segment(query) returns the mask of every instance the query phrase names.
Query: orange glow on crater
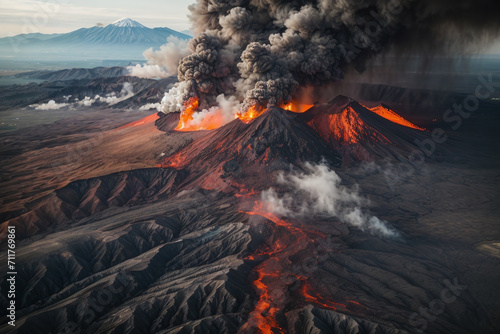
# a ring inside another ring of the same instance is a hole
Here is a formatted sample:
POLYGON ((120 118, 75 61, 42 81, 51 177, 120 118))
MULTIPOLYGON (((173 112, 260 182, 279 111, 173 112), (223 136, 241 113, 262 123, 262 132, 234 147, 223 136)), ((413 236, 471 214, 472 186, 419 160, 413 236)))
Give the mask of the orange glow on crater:
POLYGON ((204 114, 199 117, 200 118, 195 119, 195 115, 199 106, 199 99, 196 97, 192 97, 187 100, 184 105, 185 109, 181 112, 180 119, 178 125, 175 130, 178 131, 190 131, 211 130, 216 129, 222 126, 226 123, 221 109, 212 109, 209 111, 203 111, 204 114))
POLYGON ((157 120, 159 119, 159 117, 157 113, 155 113, 141 119, 124 125, 116 129, 122 129, 134 127, 148 124, 153 123, 157 120))
POLYGON ((251 107, 245 112, 243 113, 238 113, 236 114, 236 118, 240 119, 241 121, 245 123, 249 123, 254 119, 258 117, 263 113, 265 109, 259 106, 255 105, 251 107))
POLYGON ((354 144, 362 142, 364 137, 370 137, 377 142, 389 143, 390 141, 380 133, 367 131, 369 128, 356 111, 352 107, 348 106, 343 112, 335 114, 329 115, 329 123, 330 133, 332 133, 336 141, 348 144, 354 144))
POLYGON ((417 126, 407 120, 392 110, 385 107, 381 105, 374 107, 370 108, 366 106, 362 106, 370 110, 380 116, 394 123, 407 127, 415 129, 422 131, 426 131, 426 129, 417 126))
MULTIPOLYGON (((197 110, 199 107, 199 99, 196 97, 190 97, 184 104, 184 109, 181 113, 178 125, 175 129, 177 131, 193 131, 217 129, 227 123, 227 119, 224 117, 221 109, 210 109, 210 111, 200 111, 204 114, 199 117, 196 117, 197 110)), ((254 105, 245 112, 239 112, 235 114, 235 118, 240 119, 242 122, 247 124, 261 115, 267 109, 259 105, 254 105)), ((293 100, 286 104, 282 104, 280 107, 286 110, 298 113, 302 113, 314 106, 312 105, 302 104, 293 100)))
POLYGON ((292 99, 293 100, 286 104, 282 104, 280 107, 283 109, 293 112, 298 113, 303 113, 305 112, 314 106, 315 105, 311 105, 299 103, 296 101, 292 99))
POLYGON ((199 99, 196 97, 190 97, 184 104, 185 109, 181 113, 179 123, 175 130, 186 131, 187 131, 188 125, 193 119, 193 115, 198 107, 199 105, 199 99))

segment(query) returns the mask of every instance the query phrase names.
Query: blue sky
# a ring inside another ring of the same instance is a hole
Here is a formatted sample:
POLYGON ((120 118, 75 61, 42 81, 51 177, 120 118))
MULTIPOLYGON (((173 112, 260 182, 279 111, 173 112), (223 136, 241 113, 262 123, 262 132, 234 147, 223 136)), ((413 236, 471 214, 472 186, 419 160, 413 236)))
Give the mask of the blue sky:
POLYGON ((188 17, 189 11, 187 7, 196 0, 42 0, 0 0, 0 37, 10 36, 30 32, 53 33, 69 32, 84 27, 91 27, 99 23, 106 25, 126 16, 149 27, 167 27, 180 31, 190 28, 188 17))

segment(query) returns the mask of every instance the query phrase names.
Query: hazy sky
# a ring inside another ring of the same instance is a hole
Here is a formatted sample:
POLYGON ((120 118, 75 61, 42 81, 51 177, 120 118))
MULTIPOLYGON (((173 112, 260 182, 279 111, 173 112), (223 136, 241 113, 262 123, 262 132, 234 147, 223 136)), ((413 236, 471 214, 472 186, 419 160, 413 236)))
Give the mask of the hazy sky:
MULTIPOLYGON (((189 13, 188 6, 197 0, 0 0, 0 37, 11 36, 23 33, 37 32, 46 33, 60 33, 69 32, 84 27, 88 28, 100 23, 106 25, 126 16, 149 27, 168 27, 178 31, 190 29, 190 23, 187 17, 189 13)), ((500 54, 500 42, 496 42, 484 52, 500 54)))
POLYGON ((84 27, 91 27, 99 23, 106 25, 123 17, 127 17, 137 21, 149 27, 168 27, 178 31, 189 29, 190 25, 187 16, 189 12, 187 7, 196 0, 42 0, 0 0, 0 37, 16 35, 22 33, 38 32, 45 33, 55 33, 68 32, 84 27))

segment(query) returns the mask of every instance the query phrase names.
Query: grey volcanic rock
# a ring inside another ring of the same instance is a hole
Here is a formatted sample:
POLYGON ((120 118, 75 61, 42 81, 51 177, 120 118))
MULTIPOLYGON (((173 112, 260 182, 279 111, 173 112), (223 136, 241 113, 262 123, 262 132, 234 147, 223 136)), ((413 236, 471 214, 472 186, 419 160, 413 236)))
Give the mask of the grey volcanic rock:
POLYGON ((8 225, 17 227, 17 238, 23 238, 28 237, 40 232, 51 226, 78 220, 95 214, 108 208, 128 206, 154 201, 176 191, 178 185, 183 181, 186 176, 185 172, 172 169, 162 169, 154 168, 117 173, 101 177, 73 182, 63 188, 59 189, 46 197, 27 204, 28 211, 1 224, 3 229, 8 225))
POLYGON ((172 131, 176 128, 179 122, 180 118, 180 113, 176 112, 177 113, 170 113, 166 114, 162 112, 158 112, 159 119, 155 121, 155 125, 159 130, 167 132, 172 131))
MULTIPOLYGON (((84 333, 134 333, 139 328, 148 328, 154 332, 181 330, 181 325, 199 332, 214 332, 216 327, 223 331, 234 332, 244 321, 250 306, 247 276, 250 269, 242 259, 254 237, 249 234, 249 225, 243 224, 245 217, 231 205, 235 200, 218 197, 214 194, 188 193, 168 201, 160 201, 155 204, 113 209, 47 235, 23 248, 19 253, 18 299, 18 317, 16 329, 17 333, 46 333, 50 331, 62 331, 64 327, 73 324, 84 333), (209 200, 218 200, 219 206, 194 204, 209 200), (109 296, 109 300, 102 301, 103 294, 109 296)), ((10 327, 3 326, 0 333, 10 332, 10 327)))
POLYGON ((122 76, 128 74, 128 70, 123 67, 99 67, 90 69, 82 68, 67 69, 56 71, 33 71, 16 74, 15 77, 29 79, 36 79, 50 81, 56 81, 75 80, 86 79, 109 78, 122 76))
POLYGON ((300 309, 292 311, 287 314, 289 321, 289 334, 312 334, 331 333, 354 334, 366 333, 389 334, 409 333, 387 325, 379 324, 340 313, 334 311, 317 308, 310 305, 300 309))
MULTIPOLYGON (((1 102, 0 105, 0 110, 7 110, 13 108, 23 108, 35 104, 46 103, 51 100, 53 100, 58 103, 73 102, 75 99, 82 100, 86 97, 93 98, 97 95, 103 96, 113 93, 119 95, 122 90, 125 83, 129 83, 134 94, 127 99, 113 105, 114 108, 121 108, 125 109, 134 108, 138 108, 148 103, 156 103, 163 95, 165 88, 177 80, 174 78, 169 78, 160 80, 144 79, 125 75, 105 77, 93 78, 89 74, 89 78, 73 79, 66 78, 61 80, 49 81, 41 83, 32 83, 24 85, 14 85, 3 87, 0 93, 1 102), (69 101, 64 98, 70 96, 69 101)), ((101 107, 108 105, 102 102, 96 101, 91 107, 101 107)), ((88 109, 88 107, 81 105, 74 105, 79 109, 88 109)), ((64 78, 67 74, 60 74, 64 78)))

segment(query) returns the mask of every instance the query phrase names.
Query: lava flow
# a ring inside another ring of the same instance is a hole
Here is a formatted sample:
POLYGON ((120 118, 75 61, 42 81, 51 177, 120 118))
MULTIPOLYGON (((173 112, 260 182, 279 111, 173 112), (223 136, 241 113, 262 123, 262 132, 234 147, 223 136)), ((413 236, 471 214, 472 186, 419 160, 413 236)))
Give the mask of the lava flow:
POLYGON ((175 130, 184 131, 190 131, 189 128, 190 128, 189 124, 193 119, 193 115, 196 111, 199 105, 199 99, 195 97, 190 97, 184 104, 185 109, 181 112, 179 123, 175 130))
POLYGON ((426 129, 417 126, 407 120, 392 110, 382 105, 380 105, 370 108, 366 106, 362 106, 370 110, 380 116, 394 123, 407 127, 423 131, 426 131, 426 129))
MULTIPOLYGON (((251 122, 254 119, 260 116, 266 109, 262 107, 256 105, 251 107, 245 112, 236 114, 236 118, 239 118, 242 122, 247 123, 251 122)), ((298 113, 303 113, 315 105, 311 105, 303 104, 299 103, 293 100, 288 103, 280 105, 280 108, 293 112, 298 113)))
POLYGON ((242 122, 247 123, 251 122, 254 119, 258 117, 263 113, 265 109, 259 106, 255 105, 251 107, 245 112, 243 113, 237 113, 235 118, 239 118, 242 122))
POLYGON ((151 123, 153 123, 157 120, 159 119, 158 113, 155 113, 138 120, 124 125, 117 128, 117 130, 139 126, 151 123))
POLYGON ((370 131, 370 127, 365 124, 365 123, 356 111, 349 105, 343 112, 335 114, 329 115, 329 126, 330 130, 329 133, 333 135, 336 141, 340 143, 353 144, 363 141, 363 137, 371 137, 371 139, 377 142, 389 143, 390 142, 385 136, 378 132, 370 131))
POLYGON ((314 106, 315 105, 311 105, 299 103, 292 99, 293 100, 286 104, 282 104, 280 107, 285 110, 297 113, 303 113, 305 112, 314 106))
POLYGON ((313 245, 313 235, 323 237, 324 235, 320 233, 299 228, 291 223, 280 218, 266 210, 262 202, 256 202, 253 210, 245 213, 263 217, 273 222, 275 226, 275 239, 272 245, 265 247, 259 253, 248 256, 246 260, 253 260, 259 257, 267 257, 255 269, 258 276, 254 283, 255 288, 259 296, 255 309, 250 313, 248 322, 242 328, 243 332, 249 331, 253 328, 258 328, 260 333, 285 333, 277 318, 278 313, 292 300, 287 295, 291 284, 300 280, 301 288, 297 290, 303 303, 313 303, 320 307, 336 310, 339 306, 346 309, 346 305, 333 302, 313 294, 305 276, 294 273, 292 269, 294 264, 289 258, 303 252, 313 245))

